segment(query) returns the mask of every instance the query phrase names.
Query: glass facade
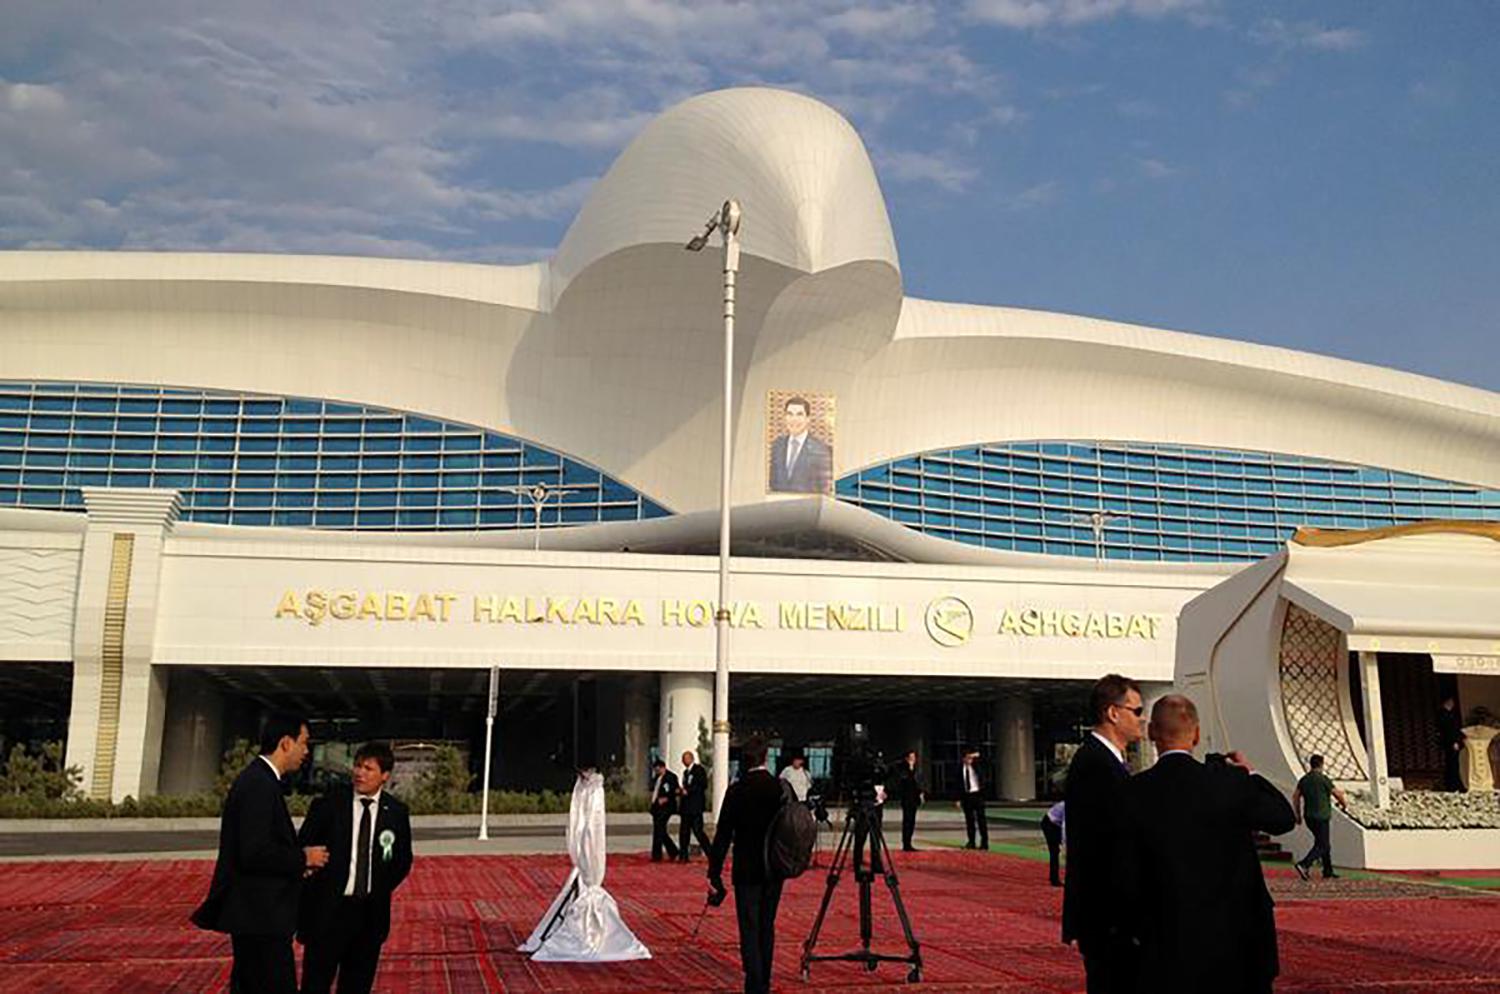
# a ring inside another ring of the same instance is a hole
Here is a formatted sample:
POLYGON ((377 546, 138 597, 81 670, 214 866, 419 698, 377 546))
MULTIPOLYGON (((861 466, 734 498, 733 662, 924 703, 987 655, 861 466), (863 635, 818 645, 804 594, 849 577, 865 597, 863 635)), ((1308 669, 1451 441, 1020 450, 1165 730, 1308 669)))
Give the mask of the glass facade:
POLYGON ((389 410, 306 399, 158 388, 0 381, 0 505, 83 511, 82 486, 174 488, 182 493, 182 518, 200 522, 347 529, 460 530, 532 527, 536 524, 532 501, 505 488, 540 484, 567 489, 547 502, 542 513, 542 527, 661 517, 670 512, 624 484, 583 463, 536 444, 469 426, 389 410))
POLYGON ((1437 518, 1500 519, 1500 492, 1381 469, 1285 455, 1129 442, 1038 441, 994 444, 932 451, 877 465, 839 479, 837 497, 933 536, 985 547, 1026 552, 1143 560, 1212 561, 1252 560, 1274 553, 1298 526, 1363 529, 1437 518), (1095 545, 1094 515, 1102 516, 1102 543, 1095 545))

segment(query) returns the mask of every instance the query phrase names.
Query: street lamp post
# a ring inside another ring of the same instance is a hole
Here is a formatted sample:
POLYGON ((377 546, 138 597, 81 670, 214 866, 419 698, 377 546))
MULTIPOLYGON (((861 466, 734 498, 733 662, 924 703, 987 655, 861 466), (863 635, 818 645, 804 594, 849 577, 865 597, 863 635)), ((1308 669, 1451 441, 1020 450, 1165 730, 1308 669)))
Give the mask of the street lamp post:
POLYGON ((577 492, 577 488, 560 487, 540 483, 532 485, 519 485, 505 486, 498 489, 512 494, 528 498, 532 503, 534 512, 533 551, 539 550, 542 512, 547 501, 555 496, 560 497, 570 493, 577 492))
POLYGON ((1114 521, 1123 519, 1129 516, 1122 514, 1111 514, 1101 511, 1094 511, 1086 514, 1079 514, 1072 516, 1075 521, 1088 524, 1093 534, 1096 566, 1101 565, 1103 558, 1103 539, 1106 525, 1114 521))
POLYGON ((713 771, 712 779, 713 809, 716 816, 720 811, 728 779, 730 739, 729 704, 728 631, 731 616, 728 595, 731 484, 733 364, 736 285, 740 254, 739 235, 742 213, 739 202, 730 198, 708 221, 703 230, 684 246, 689 251, 702 251, 715 229, 721 234, 723 250, 723 316, 724 344, 718 595, 715 616, 715 659, 714 718, 712 731, 713 771))

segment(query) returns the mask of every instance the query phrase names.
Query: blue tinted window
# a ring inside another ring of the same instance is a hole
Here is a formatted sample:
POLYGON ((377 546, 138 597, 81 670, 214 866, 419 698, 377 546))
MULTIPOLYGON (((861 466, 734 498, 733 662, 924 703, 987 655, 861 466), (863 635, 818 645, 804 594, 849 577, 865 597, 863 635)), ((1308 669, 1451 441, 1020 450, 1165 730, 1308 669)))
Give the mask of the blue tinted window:
POLYGON ((1142 443, 1068 443, 1045 441, 984 445, 978 476, 961 464, 973 450, 940 450, 905 457, 843 477, 836 485, 837 497, 941 538, 966 542, 982 531, 986 547, 1039 551, 1031 538, 1044 530, 1048 553, 1094 555, 1092 532, 1078 516, 1101 509, 1118 517, 1109 524, 1105 554, 1113 559, 1248 560, 1271 554, 1297 527, 1366 528, 1394 521, 1439 517, 1500 518, 1500 492, 1386 471, 1276 454, 1181 449, 1142 443), (896 492, 870 481, 896 483, 896 492))
MULTIPOLYGON (((530 515, 517 516, 515 496, 496 488, 521 484, 565 485, 571 492, 550 499, 543 526, 658 517, 670 513, 628 486, 560 453, 504 435, 414 415, 310 399, 239 396, 147 387, 0 383, 0 467, 13 467, 0 476, 0 505, 82 508, 81 486, 167 486, 183 492, 183 518, 218 523, 351 528, 504 528, 530 525, 530 515)), ((855 493, 858 484, 851 480, 843 488, 855 493)))

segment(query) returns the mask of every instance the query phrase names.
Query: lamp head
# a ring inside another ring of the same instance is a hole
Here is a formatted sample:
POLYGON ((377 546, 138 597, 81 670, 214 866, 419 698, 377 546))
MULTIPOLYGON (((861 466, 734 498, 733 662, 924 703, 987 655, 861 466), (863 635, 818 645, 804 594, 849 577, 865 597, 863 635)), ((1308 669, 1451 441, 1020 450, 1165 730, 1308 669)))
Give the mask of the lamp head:
POLYGON ((728 199, 722 206, 718 221, 718 227, 726 236, 738 233, 742 216, 742 210, 738 201, 734 199, 728 199))

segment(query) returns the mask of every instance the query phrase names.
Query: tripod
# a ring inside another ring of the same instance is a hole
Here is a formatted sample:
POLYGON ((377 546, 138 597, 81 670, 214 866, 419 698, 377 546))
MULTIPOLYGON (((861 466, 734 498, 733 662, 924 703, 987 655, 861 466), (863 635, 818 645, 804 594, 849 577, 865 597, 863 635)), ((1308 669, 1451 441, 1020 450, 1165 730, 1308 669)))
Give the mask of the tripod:
POLYGON ((821 961, 849 961, 863 963, 867 971, 874 971, 881 962, 909 963, 908 982, 920 982, 922 971, 920 948, 899 891, 899 883, 883 833, 880 820, 875 816, 873 800, 856 799, 851 806, 828 873, 825 891, 818 912, 803 948, 801 975, 803 982, 810 980, 810 964, 821 961), (834 894, 857 841, 866 838, 869 844, 868 866, 863 853, 857 853, 853 861, 853 873, 858 887, 860 948, 844 953, 816 954, 814 950, 834 894), (882 876, 890 892, 903 930, 908 951, 905 955, 878 953, 871 950, 872 932, 872 884, 877 871, 882 876))

